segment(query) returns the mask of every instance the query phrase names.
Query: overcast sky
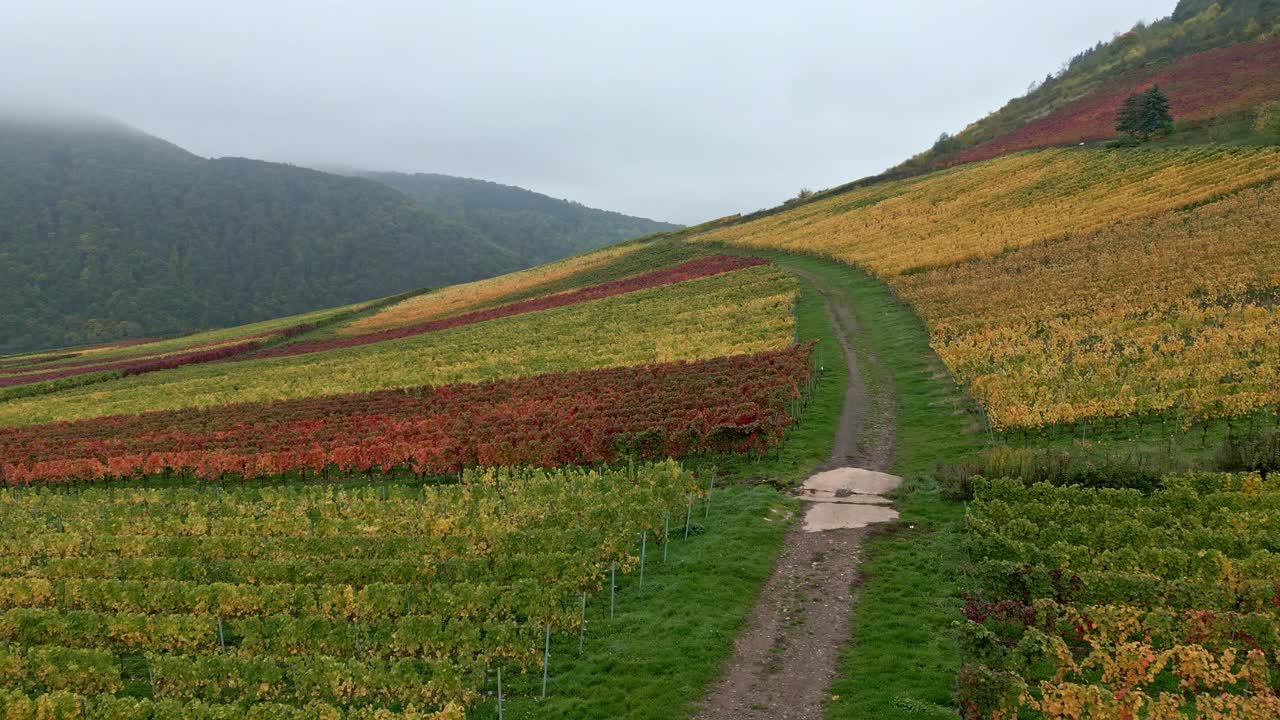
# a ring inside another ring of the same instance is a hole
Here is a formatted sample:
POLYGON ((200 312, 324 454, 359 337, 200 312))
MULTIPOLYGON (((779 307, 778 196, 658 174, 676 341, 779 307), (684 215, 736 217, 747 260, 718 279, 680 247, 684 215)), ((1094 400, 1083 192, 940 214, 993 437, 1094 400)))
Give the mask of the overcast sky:
POLYGON ((483 0, 0 0, 0 96, 106 114, 205 156, 235 155, 303 164, 450 174, 494 180, 637 215, 688 223, 777 204, 803 187, 820 189, 878 172, 929 146, 942 130, 955 131, 999 106, 1079 51, 1136 23, 1170 15, 1176 0, 1078 0, 1070 3, 1033 0, 792 0, 769 2, 746 0, 540 0, 514 3, 483 0))

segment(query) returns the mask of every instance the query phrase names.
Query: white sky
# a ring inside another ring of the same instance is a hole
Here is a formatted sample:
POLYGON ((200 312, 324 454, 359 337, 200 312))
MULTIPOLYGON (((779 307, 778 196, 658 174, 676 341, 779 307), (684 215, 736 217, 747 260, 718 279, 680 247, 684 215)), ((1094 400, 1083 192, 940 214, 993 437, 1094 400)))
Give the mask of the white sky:
POLYGON ((1006 0, 759 1, 695 0, 497 2, 493 0, 218 0, 1 0, 0 5, 0 98, 78 108, 113 117, 206 156, 234 155, 312 165, 454 174, 514 184, 594 206, 686 224, 776 204, 804 187, 820 189, 878 172, 931 145, 941 131, 956 131, 1017 95, 1076 53, 1135 24, 1171 14, 1175 0, 1077 0, 1071 3, 1006 0))

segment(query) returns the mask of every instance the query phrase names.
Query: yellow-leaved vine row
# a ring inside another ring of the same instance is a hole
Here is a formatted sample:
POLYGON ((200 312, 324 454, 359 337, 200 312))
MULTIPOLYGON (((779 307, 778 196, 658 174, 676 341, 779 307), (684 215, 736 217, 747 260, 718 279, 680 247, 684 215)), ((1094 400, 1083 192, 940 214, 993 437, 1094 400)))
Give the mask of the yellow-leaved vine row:
POLYGON ((955 377, 981 402, 996 429, 1036 427, 1099 418, 1171 412, 1185 424, 1204 419, 1234 416, 1280 405, 1280 186, 1280 149, 1130 150, 1126 151, 1058 150, 1026 153, 912 179, 852 190, 750 222, 711 230, 693 239, 812 253, 863 266, 885 282, 927 322, 933 346, 955 377))
POLYGON ((580 632, 582 599, 603 589, 611 574, 636 569, 642 536, 659 547, 703 490, 698 478, 673 461, 613 471, 505 469, 468 471, 452 486, 365 484, 167 488, 30 489, 0 494, 0 717, 87 718, 217 717, 456 718, 481 697, 489 669, 506 666, 511 673, 542 666, 545 633, 580 632), (373 565, 369 578, 337 583, 316 580, 337 556, 373 565), (283 584, 269 579, 281 562, 316 568, 283 584), (398 583, 381 576, 380 563, 407 563, 398 583), (130 684, 147 687, 146 699, 119 697, 130 684), (143 568, 162 569, 171 579, 132 575, 143 568), (124 656, 145 658, 145 670, 121 661, 124 656), (100 577, 104 566, 116 577, 100 577))
POLYGON ((447 287, 406 299, 380 311, 348 323, 338 330, 339 335, 351 335, 440 318, 485 307, 490 303, 506 296, 606 265, 643 247, 635 243, 617 245, 501 276, 447 287))

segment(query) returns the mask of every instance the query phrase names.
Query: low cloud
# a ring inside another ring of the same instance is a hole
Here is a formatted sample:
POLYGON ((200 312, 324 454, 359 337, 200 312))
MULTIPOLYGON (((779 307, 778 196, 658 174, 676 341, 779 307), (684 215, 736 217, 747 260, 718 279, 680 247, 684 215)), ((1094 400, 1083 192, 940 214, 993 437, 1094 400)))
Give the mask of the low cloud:
POLYGON ((820 1, 611 3, 559 0, 538 2, 383 0, 360 2, 222 0, 218 2, 21 0, 0 6, 0 57, 8 98, 111 116, 206 156, 244 156, 309 165, 444 173, 496 180, 626 213, 688 223, 775 204, 804 187, 828 187, 885 169, 1001 105, 1079 51, 1135 23, 1171 13, 1173 0, 1084 0, 1070 4, 991 0, 963 3, 921 0, 881 3, 820 1))

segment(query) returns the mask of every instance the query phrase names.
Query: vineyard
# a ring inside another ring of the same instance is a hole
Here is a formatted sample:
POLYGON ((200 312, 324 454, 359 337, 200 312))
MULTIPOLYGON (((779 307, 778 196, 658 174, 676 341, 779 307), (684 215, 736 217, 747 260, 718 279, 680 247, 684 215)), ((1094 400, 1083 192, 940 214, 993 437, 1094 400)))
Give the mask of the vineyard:
POLYGON ((1280 153, 1274 150, 1119 151, 1057 150, 1017 155, 909 180, 857 189, 749 222, 712 230, 692 239, 818 254, 865 267, 879 276, 927 322, 933 347, 955 377, 983 406, 993 429, 1036 428, 1091 419, 1167 413, 1181 424, 1275 408, 1280 401, 1280 320, 1275 299, 1280 283, 1278 252, 1280 153))
POLYGON ((363 304, 253 324, 232 329, 211 331, 172 339, 117 343, 68 353, 33 354, 0 360, 0 399, 38 394, 69 387, 236 357, 285 341, 346 317, 364 308, 363 304))
POLYGON ((891 282, 896 277, 956 263, 992 257, 1004 252, 1069 235, 1100 230, 1118 222, 1155 216, 1216 198, 1241 189, 1280 178, 1280 149, 1229 150, 1213 148, 1116 152, 1071 149, 1025 153, 913 179, 854 189, 750 222, 712 230, 694 239, 751 247, 776 248, 819 255, 858 265, 891 282))
POLYGON ((1257 408, 1280 408, 1280 365, 1276 344, 1280 334, 1280 186, 1271 185, 1187 211, 1114 226, 1103 231, 1015 251, 978 263, 968 263, 897 279, 898 293, 928 319, 935 348, 957 377, 969 385, 970 392, 985 405, 995 427, 1041 427, 1096 418, 1164 413, 1183 426, 1198 420, 1244 415, 1257 408))
POLYGON ((398 388, 511 379, 542 374, 705 359, 780 350, 794 345, 795 279, 772 266, 757 266, 663 286, 650 288, 537 312, 524 313, 379 343, 285 357, 194 365, 0 404, 0 425, 28 425, 53 421, 251 402, 294 399, 398 388))
MULTIPOLYGON (((587 276, 594 270, 622 265, 623 261, 639 251, 644 256, 643 246, 635 243, 625 243, 502 276, 443 288, 406 299, 380 311, 354 320, 337 329, 338 335, 361 334, 488 308, 500 304, 523 291, 545 294, 544 289, 557 283, 587 276)), ((656 270, 656 264, 645 264, 645 270, 656 270)))
POLYGON ((1280 41, 1271 40, 1216 49, 1182 58, 1159 70, 1137 72, 1108 83, 1064 107, 993 140, 957 153, 948 162, 961 163, 980 161, 1019 151, 1115 138, 1115 118, 1120 105, 1129 94, 1157 85, 1170 96, 1172 115, 1182 122, 1196 124, 1280 99, 1280 77, 1274 69, 1280 64, 1280 41))
POLYGON ((765 264, 761 259, 719 255, 689 261, 673 267, 635 275, 622 279, 567 292, 544 295, 495 307, 463 313, 445 318, 427 320, 378 331, 340 337, 292 343, 253 353, 247 357, 252 359, 296 355, 352 347, 414 336, 491 320, 582 303, 655 287, 707 277, 765 264))
POLYGON ((1170 720, 1193 717, 1209 720, 1261 720, 1280 717, 1280 571, 1275 540, 1280 536, 1280 491, 1257 475, 1191 474, 1167 478, 1163 488, 1146 497, 1138 491, 1026 485, 1014 480, 980 481, 968 518, 967 551, 975 565, 980 592, 968 597, 959 637, 964 664, 959 676, 959 697, 965 718, 1125 719, 1170 720))
POLYGON ((11 486, 152 476, 193 476, 199 480, 252 479, 296 473, 304 478, 337 473, 410 473, 436 477, 476 466, 539 466, 582 465, 705 454, 765 452, 780 442, 813 379, 809 347, 797 346, 784 351, 703 361, 540 376, 528 379, 333 396, 265 404, 240 404, 0 429, 0 478, 11 486))
POLYGON ((704 484, 673 461, 618 471, 513 469, 465 471, 456 484, 365 484, 108 489, 28 489, 0 494, 0 716, 17 720, 89 718, 457 718, 492 692, 491 671, 510 675, 548 670, 544 646, 552 634, 580 634, 586 598, 600 592, 615 574, 642 570, 644 544, 658 550, 684 519, 704 484))
MULTIPOLYGON (((586 608, 604 605, 612 628, 615 581, 638 571, 642 589, 646 554, 666 560, 668 535, 705 532, 691 515, 695 501, 708 516, 713 477, 688 470, 775 456, 818 381, 812 344, 798 341, 796 279, 759 259, 710 254, 700 246, 660 243, 584 255, 553 267, 334 312, 315 324, 250 327, 137 345, 4 358, 0 374, 70 372, 121 363, 97 383, 0 402, 0 705, 0 717, 28 720, 202 718, 445 720, 491 714, 507 682, 507 702, 532 701, 556 681, 552 646, 590 643, 586 608), (137 373, 129 363, 168 362, 137 373)), ((717 644, 740 602, 722 603, 700 636, 700 650, 717 644)), ((780 537, 780 529, 748 533, 755 538, 780 537)))

